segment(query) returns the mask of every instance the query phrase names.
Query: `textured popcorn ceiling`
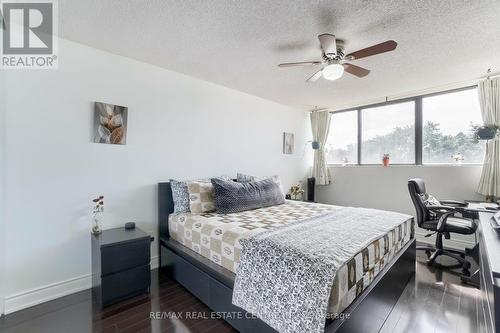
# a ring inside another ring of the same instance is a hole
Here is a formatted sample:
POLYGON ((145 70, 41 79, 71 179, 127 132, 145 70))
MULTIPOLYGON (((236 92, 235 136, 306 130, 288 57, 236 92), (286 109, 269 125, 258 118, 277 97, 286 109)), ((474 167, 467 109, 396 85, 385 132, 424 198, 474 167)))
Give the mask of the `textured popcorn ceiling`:
POLYGON ((378 98, 475 79, 483 75, 489 67, 495 72, 500 71, 500 1, 489 0, 457 1, 434 0, 420 1, 370 1, 364 0, 328 1, 186 0, 173 1, 157 0, 60 0, 59 4, 60 32, 62 37, 114 53, 143 61, 295 107, 308 109, 313 105, 324 107, 342 107, 366 102, 378 98), (360 79, 347 75, 337 81, 320 80, 315 83, 305 83, 306 78, 314 72, 314 68, 278 68, 277 63, 319 59, 320 53, 316 35, 329 31, 346 40, 346 51, 353 51, 390 39, 396 40, 399 44, 394 52, 359 60, 354 63, 372 70, 368 77, 360 79))

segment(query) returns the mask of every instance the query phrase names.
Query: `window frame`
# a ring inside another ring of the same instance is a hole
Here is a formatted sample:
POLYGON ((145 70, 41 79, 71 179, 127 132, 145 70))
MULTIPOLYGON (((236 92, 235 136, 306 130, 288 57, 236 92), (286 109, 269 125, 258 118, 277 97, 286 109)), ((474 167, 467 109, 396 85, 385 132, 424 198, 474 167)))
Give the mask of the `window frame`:
MULTIPOLYGON (((338 113, 351 112, 357 112, 357 163, 350 164, 347 166, 378 166, 382 164, 376 164, 362 163, 362 130, 363 126, 362 121, 362 110, 365 109, 390 105, 414 101, 414 103, 415 147, 415 163, 391 163, 391 165, 402 166, 426 166, 453 165, 453 163, 423 163, 423 98, 441 95, 468 90, 477 89, 477 85, 463 87, 425 94, 376 103, 350 108, 343 109, 336 111, 328 111, 333 115, 338 113)), ((329 163, 328 166, 340 166, 343 164, 333 163, 329 163)), ((466 165, 482 165, 482 163, 463 163, 466 165)))

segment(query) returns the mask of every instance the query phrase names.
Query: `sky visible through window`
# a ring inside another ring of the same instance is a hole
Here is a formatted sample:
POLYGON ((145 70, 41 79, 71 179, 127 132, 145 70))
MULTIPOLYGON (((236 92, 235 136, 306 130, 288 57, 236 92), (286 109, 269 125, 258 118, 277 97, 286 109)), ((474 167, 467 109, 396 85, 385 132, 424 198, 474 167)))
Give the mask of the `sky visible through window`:
POLYGON ((363 164, 380 164, 384 154, 389 154, 391 163, 415 163, 415 103, 412 101, 403 103, 391 104, 373 108, 362 109, 362 150, 361 155, 363 164))
POLYGON ((326 148, 327 162, 334 164, 340 164, 344 163, 353 164, 357 163, 357 111, 351 112, 343 112, 332 115, 330 130, 326 148))
POLYGON ((479 102, 477 94, 477 89, 469 89, 460 91, 422 98, 423 120, 424 127, 423 136, 423 163, 453 163, 452 155, 461 154, 464 158, 463 163, 482 163, 484 155, 485 146, 485 142, 473 143, 471 140, 471 124, 482 125, 482 120, 479 102))

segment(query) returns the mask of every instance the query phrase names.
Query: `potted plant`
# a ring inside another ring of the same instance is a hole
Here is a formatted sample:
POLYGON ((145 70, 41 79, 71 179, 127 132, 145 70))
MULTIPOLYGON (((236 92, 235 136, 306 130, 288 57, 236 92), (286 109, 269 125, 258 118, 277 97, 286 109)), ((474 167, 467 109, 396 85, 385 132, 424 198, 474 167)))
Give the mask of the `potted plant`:
POLYGON ((454 161, 455 165, 461 165, 465 158, 464 157, 461 153, 457 153, 453 155, 451 155, 451 156, 454 161))
POLYGON ((499 127, 496 125, 471 125, 472 130, 473 142, 478 143, 480 139, 481 140, 490 140, 494 139, 498 136, 499 132, 499 127))
POLYGON ((389 166, 390 160, 390 155, 388 154, 384 154, 382 160, 384 168, 385 167, 389 166))

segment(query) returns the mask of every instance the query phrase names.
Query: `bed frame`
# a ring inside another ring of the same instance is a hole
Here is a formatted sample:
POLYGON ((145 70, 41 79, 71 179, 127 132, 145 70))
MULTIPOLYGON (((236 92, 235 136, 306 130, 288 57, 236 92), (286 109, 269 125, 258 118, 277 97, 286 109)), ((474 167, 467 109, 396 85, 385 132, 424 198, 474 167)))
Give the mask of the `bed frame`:
MULTIPOLYGON (((168 224, 168 215, 173 212, 174 208, 170 183, 158 183, 158 208, 160 269, 178 282, 215 312, 220 313, 222 318, 240 332, 244 333, 257 332, 268 333, 276 331, 264 322, 232 304, 232 296, 235 274, 184 246, 169 237, 168 224)), ((344 317, 333 320, 327 320, 325 332, 377 332, 382 326, 392 310, 404 289, 415 273, 415 239, 411 239, 399 252, 393 259, 375 278, 372 282, 354 301, 348 308, 343 311, 344 317)))

